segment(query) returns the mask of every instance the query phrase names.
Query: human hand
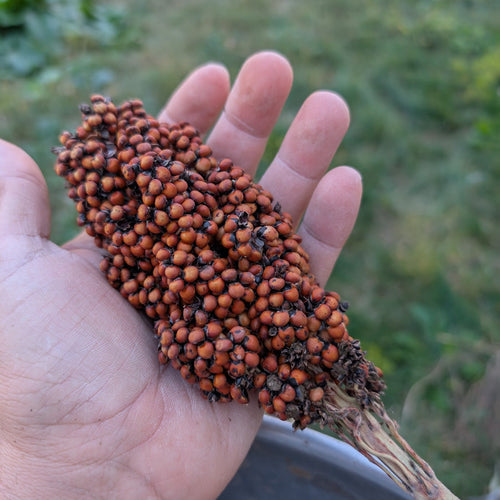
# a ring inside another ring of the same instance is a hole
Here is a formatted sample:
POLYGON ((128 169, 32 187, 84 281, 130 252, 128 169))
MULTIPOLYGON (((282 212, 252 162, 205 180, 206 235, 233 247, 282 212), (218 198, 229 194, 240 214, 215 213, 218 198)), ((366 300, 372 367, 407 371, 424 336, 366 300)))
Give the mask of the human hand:
MULTIPOLYGON (((85 232, 60 248, 49 240, 50 220, 47 186, 38 167, 22 150, 0 140, 0 378, 0 491, 2 498, 214 498, 224 489, 244 458, 260 425, 262 413, 253 397, 249 405, 209 403, 172 368, 160 368, 150 323, 108 284, 98 267, 102 254, 85 232)), ((323 286, 355 221, 361 195, 361 182, 358 172, 344 166, 324 174, 348 126, 349 114, 344 102, 333 93, 322 91, 309 96, 293 122, 274 161, 260 181, 298 222, 305 211, 305 216, 298 231, 311 258, 312 269, 323 286)), ((273 52, 258 53, 246 61, 231 91, 226 69, 213 63, 196 69, 179 87, 159 116, 162 121, 189 121, 204 134, 213 126, 207 140, 217 158, 228 157, 254 175, 271 131, 279 115, 292 84, 292 71, 287 61, 273 52)))

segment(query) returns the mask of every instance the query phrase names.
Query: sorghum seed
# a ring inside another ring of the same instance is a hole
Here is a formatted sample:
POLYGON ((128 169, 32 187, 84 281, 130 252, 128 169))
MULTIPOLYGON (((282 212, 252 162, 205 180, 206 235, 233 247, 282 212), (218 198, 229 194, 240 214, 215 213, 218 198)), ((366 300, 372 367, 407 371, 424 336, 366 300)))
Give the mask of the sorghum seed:
POLYGON ((215 347, 216 351, 225 352, 229 351, 233 348, 233 344, 231 340, 227 338, 220 338, 215 341, 215 347))
POLYGON ((309 353, 313 354, 317 354, 320 353, 323 348, 324 344, 319 338, 315 337, 312 337, 308 338, 306 343, 306 347, 309 353))
POLYGON ((283 304, 285 298, 283 293, 274 293, 269 296, 269 305, 273 307, 278 308, 283 304))
POLYGON ((322 321, 328 319, 326 318, 330 317, 331 311, 329 307, 325 304, 320 304, 314 311, 316 318, 322 321))
POLYGON ((337 348, 336 346, 332 344, 328 344, 326 348, 322 350, 321 355, 323 359, 329 362, 333 362, 337 361, 339 357, 339 353, 337 348))
POLYGON ((342 323, 344 315, 337 310, 333 310, 327 319, 326 322, 329 326, 334 327, 335 327, 342 323))
POLYGON ((289 314, 287 311, 277 311, 273 314, 272 318, 272 322, 275 326, 282 327, 286 325, 290 319, 289 314))
POLYGON ((286 408, 286 404, 284 400, 279 396, 275 396, 273 400, 273 406, 275 411, 280 412, 285 412, 286 408))
POLYGON ((296 391, 295 390, 292 386, 288 384, 284 384, 284 385, 280 394, 280 398, 284 401, 287 402, 291 402, 295 399, 296 395, 296 391))
POLYGON ((260 355, 256 352, 247 352, 244 359, 247 366, 251 368, 255 368, 259 365, 260 359, 260 355))
POLYGON ((278 365, 276 357, 274 354, 268 354, 262 361, 262 368, 267 371, 272 373, 276 371, 278 369, 278 365))
POLYGON ((199 274, 198 269, 196 266, 187 266, 184 270, 184 280, 187 282, 191 283, 197 280, 199 274))
POLYGON ((313 402, 318 402, 323 399, 324 394, 324 390, 320 387, 315 387, 309 391, 309 399, 313 402))
POLYGON ((212 342, 208 341, 204 342, 198 346, 198 354, 201 358, 206 359, 211 359, 213 355, 214 351, 214 346, 212 342))
POLYGON ((262 389, 259 393, 258 398, 261 405, 268 405, 271 400, 271 396, 270 392, 266 389, 262 389))

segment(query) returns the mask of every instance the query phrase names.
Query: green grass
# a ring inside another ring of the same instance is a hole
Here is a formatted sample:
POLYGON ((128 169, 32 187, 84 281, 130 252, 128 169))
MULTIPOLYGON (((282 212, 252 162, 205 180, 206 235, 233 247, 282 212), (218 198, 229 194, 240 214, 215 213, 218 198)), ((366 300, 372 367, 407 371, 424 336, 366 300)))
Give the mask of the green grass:
MULTIPOLYGON (((467 406, 474 392, 487 385, 486 366, 500 346, 498 331, 499 301, 498 215, 500 106, 500 32, 498 24, 498 1, 434 0, 404 2, 393 0, 282 1, 151 1, 143 3, 126 0, 114 2, 84 29, 50 34, 49 50, 37 55, 32 38, 43 36, 43 23, 37 23, 38 31, 16 33, 24 43, 16 68, 0 72, 0 136, 24 147, 41 165, 51 190, 54 241, 62 242, 76 233, 73 208, 63 193, 63 182, 53 174, 50 147, 56 143, 59 131, 77 126, 77 105, 96 91, 121 99, 140 96, 150 111, 158 110, 185 74, 198 64, 214 59, 226 64, 233 78, 245 57, 260 49, 275 49, 288 57, 294 67, 295 85, 261 163, 263 167, 271 160, 293 115, 307 95, 318 88, 334 89, 346 98, 351 108, 352 126, 334 162, 358 167, 364 178, 364 194, 359 221, 328 285, 350 300, 351 333, 361 339, 369 354, 384 370, 389 387, 385 399, 391 413, 399 419, 404 408, 402 430, 419 453, 429 461, 443 481, 462 498, 485 493, 497 459, 499 427, 489 412, 467 406)), ((1 37, 0 51, 8 39, 1 37)))

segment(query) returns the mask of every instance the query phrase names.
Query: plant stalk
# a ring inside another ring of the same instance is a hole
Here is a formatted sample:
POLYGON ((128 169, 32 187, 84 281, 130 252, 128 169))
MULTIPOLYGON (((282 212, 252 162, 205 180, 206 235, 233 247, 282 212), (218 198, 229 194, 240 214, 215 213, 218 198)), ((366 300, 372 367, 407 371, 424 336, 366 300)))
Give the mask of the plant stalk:
POLYGON ((333 382, 328 382, 325 393, 326 426, 336 433, 345 441, 353 446, 373 463, 379 467, 404 490, 418 500, 447 500, 458 499, 437 478, 430 466, 420 457, 416 453, 398 432, 398 424, 389 417, 381 401, 374 399, 369 406, 362 406, 357 399, 346 394, 344 390, 333 382))

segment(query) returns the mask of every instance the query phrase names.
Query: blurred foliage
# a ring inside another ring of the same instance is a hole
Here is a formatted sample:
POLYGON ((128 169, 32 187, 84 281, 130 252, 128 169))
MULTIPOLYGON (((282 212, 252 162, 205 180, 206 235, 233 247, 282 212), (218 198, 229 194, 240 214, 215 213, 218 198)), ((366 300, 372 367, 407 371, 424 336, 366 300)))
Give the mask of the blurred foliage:
POLYGON ((3 29, 15 28, 23 26, 24 22, 24 14, 29 11, 37 11, 46 7, 45 0, 0 0, 0 27, 3 29))
POLYGON ((0 0, 0 136, 22 146, 37 160, 45 174, 51 194, 54 241, 61 243, 76 233, 72 203, 64 195, 62 182, 53 174, 51 148, 61 130, 74 128, 79 120, 77 105, 95 91, 113 96, 116 102, 129 97, 142 97, 148 110, 159 110, 170 93, 194 66, 213 59, 225 63, 233 79, 245 58, 256 50, 275 49, 288 57, 294 67, 295 83, 279 121, 270 138, 259 172, 271 161, 293 116, 307 95, 318 88, 330 88, 345 96, 352 113, 351 128, 333 161, 356 166, 363 175, 364 193, 358 222, 328 285, 350 301, 350 334, 361 339, 368 354, 384 371, 389 386, 384 400, 416 450, 431 463, 438 475, 461 498, 485 493, 500 453, 494 435, 500 435, 499 421, 491 420, 492 411, 476 403, 485 393, 498 400, 488 369, 500 348, 498 326, 500 297, 498 277, 500 273, 498 218, 500 105, 500 31, 497 0, 379 0, 319 0, 305 3, 298 0, 250 1, 153 0, 142 2, 123 1, 0 0))
POLYGON ((119 36, 123 31, 125 19, 123 10, 101 4, 93 0, 0 0, 0 32, 2 36, 0 58, 0 78, 10 78, 30 76, 61 59, 65 55, 71 54, 74 49, 80 50, 83 45, 87 51, 99 48, 107 48, 119 42, 123 48, 123 38, 119 36))

